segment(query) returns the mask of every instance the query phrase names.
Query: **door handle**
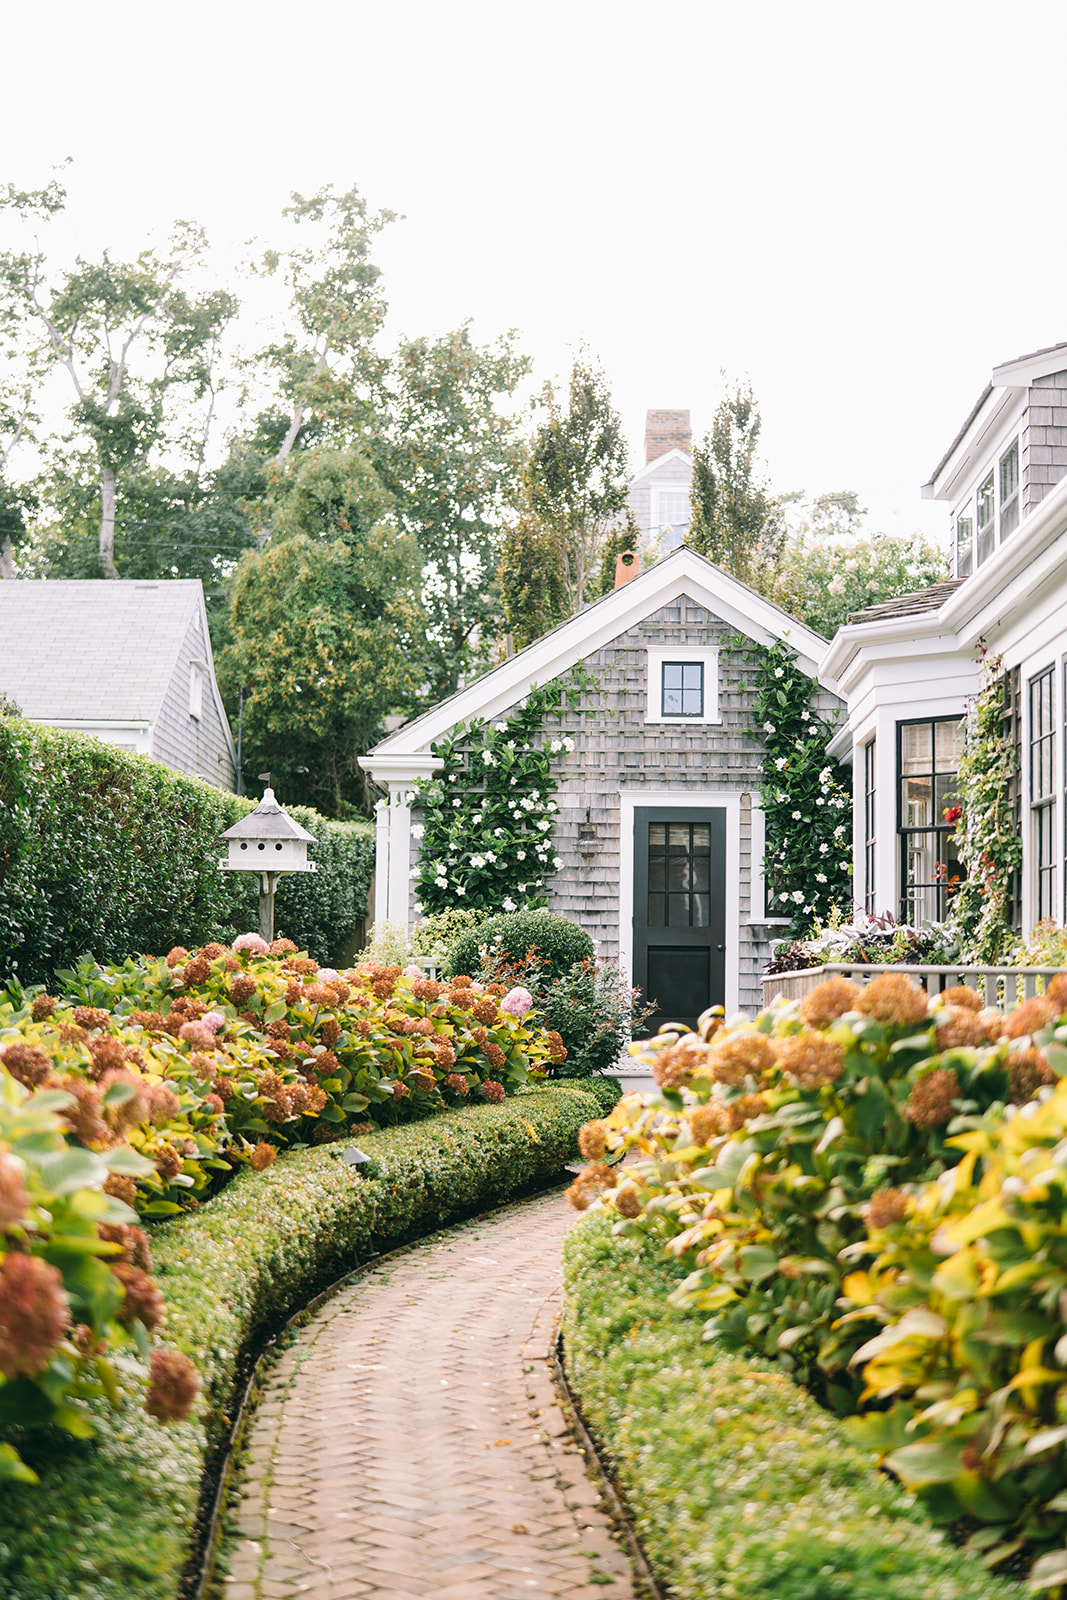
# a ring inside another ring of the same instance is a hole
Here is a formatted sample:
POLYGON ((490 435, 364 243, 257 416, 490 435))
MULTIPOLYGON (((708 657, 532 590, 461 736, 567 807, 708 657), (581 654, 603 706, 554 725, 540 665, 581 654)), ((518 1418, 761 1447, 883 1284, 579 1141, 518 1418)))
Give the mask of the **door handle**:
POLYGON ((724 951, 724 945, 720 942, 716 947, 717 951, 724 951))

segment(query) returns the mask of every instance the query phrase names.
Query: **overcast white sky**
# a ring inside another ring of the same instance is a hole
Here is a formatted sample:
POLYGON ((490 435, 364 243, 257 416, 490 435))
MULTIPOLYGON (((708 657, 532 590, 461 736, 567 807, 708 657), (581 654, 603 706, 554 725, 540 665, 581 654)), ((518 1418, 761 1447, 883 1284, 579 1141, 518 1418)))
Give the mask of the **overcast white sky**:
POLYGON ((921 503, 918 492, 998 361, 1066 337, 1063 72, 1067 27, 1064 0, 900 0, 892 5, 832 0, 680 0, 663 7, 623 0, 435 0, 167 3, 61 0, 45 8, 5 7, 0 180, 34 187, 69 153, 69 210, 57 242, 84 252, 133 253, 178 215, 202 220, 221 253, 234 256, 249 235, 271 236, 290 191, 357 182, 372 202, 406 214, 379 242, 394 331, 439 333, 472 315, 480 338, 514 327, 543 377, 566 371, 572 348, 584 339, 605 367, 639 464, 645 407, 688 406, 702 432, 722 391, 720 373, 752 379, 764 416, 764 453, 777 490, 855 488, 883 528, 943 532, 945 510, 921 503))

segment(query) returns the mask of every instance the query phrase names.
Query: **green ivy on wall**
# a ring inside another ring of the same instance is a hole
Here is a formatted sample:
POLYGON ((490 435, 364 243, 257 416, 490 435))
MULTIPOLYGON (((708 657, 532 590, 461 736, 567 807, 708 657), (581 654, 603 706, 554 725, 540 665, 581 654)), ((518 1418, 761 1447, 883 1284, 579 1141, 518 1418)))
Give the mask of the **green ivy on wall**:
POLYGON ((581 709, 582 692, 596 687, 581 666, 542 688, 534 686, 509 716, 490 725, 477 719, 458 728, 431 748, 444 765, 432 779, 417 782, 424 818, 411 829, 421 846, 420 864, 414 869, 417 911, 426 916, 457 907, 509 911, 546 905, 545 881, 561 865, 552 840, 559 809, 554 798, 560 778, 553 768, 556 758, 574 749, 574 741, 563 733, 547 738, 544 725, 548 717, 562 718, 569 709, 581 709))
POLYGON ((798 667, 796 653, 780 640, 765 648, 745 641, 745 660, 753 674, 754 718, 764 749, 761 767, 761 800, 765 816, 764 871, 768 889, 767 914, 790 917, 793 937, 807 933, 813 921, 826 921, 832 911, 852 907, 852 792, 845 771, 826 752, 836 729, 811 704, 818 684, 798 667))
POLYGON ((1012 927, 1012 882, 1022 863, 1022 842, 1017 828, 1013 792, 1020 765, 1015 742, 1005 728, 1004 681, 1000 657, 985 660, 982 684, 965 717, 965 743, 957 778, 961 814, 954 827, 957 850, 964 880, 953 892, 950 912, 958 935, 962 958, 974 964, 993 964, 1009 959, 1018 937, 1012 927))

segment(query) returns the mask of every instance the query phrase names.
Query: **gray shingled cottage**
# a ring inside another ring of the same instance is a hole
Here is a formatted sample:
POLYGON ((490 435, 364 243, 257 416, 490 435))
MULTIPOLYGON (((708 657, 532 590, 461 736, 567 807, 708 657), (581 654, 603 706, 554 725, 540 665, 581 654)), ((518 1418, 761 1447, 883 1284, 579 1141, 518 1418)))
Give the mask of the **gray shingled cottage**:
POLYGON ((236 752, 216 681, 201 582, 196 579, 144 582, 129 580, 6 580, 0 583, 0 689, 32 721, 90 734, 129 751, 149 755, 171 767, 228 790, 236 788, 236 752))
MULTIPOLYGON (((762 743, 731 635, 766 644, 783 639, 797 651, 801 668, 815 679, 825 641, 709 561, 684 546, 380 743, 361 763, 389 795, 379 803, 374 918, 409 925, 413 914, 411 875, 416 843, 412 836, 413 781, 436 770, 431 743, 472 718, 491 720, 507 714, 534 684, 546 684, 583 660, 615 716, 570 713, 561 724, 576 746, 563 762, 555 846, 563 864, 550 883, 550 906, 585 926, 602 956, 619 956, 627 975, 676 1016, 693 1016, 707 1004, 724 1003, 728 1012, 761 1004, 759 977, 780 924, 766 915, 762 869, 763 819, 758 790, 762 743), (681 892, 667 900, 656 879, 665 872, 681 892)), ((821 681, 817 704, 826 713, 841 705, 828 681, 821 681)))

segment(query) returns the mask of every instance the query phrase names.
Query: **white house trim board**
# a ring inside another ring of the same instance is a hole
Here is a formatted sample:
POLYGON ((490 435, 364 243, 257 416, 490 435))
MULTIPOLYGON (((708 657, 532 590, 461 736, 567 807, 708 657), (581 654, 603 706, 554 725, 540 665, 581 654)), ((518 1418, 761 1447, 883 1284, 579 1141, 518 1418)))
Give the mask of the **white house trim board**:
POLYGON ((718 647, 708 647, 668 645, 647 647, 647 692, 646 723, 661 725, 717 724, 721 722, 718 689, 718 647), (662 668, 664 663, 698 663, 704 665, 703 713, 699 716, 668 715, 662 712, 662 668))
MULTIPOLYGON (((376 780, 394 776, 387 764, 392 758, 429 752, 430 745, 457 726, 476 717, 489 720, 510 708, 536 685, 547 684, 661 608, 684 596, 717 615, 730 627, 763 645, 781 640, 797 651, 799 667, 812 678, 818 676, 817 663, 827 650, 825 640, 696 552, 684 547, 598 601, 385 740, 361 759, 361 766, 376 780)), ((835 685, 822 676, 823 685, 833 692, 835 685)))
POLYGON ((692 457, 675 446, 668 451, 657 457, 638 472, 634 476, 630 481, 631 486, 652 475, 665 464, 676 461, 682 464, 692 474, 692 457))
POLYGON ((634 841, 635 813, 638 808, 679 806, 691 810, 720 808, 726 811, 725 954, 725 1008, 728 1016, 738 1011, 739 1003, 741 906, 741 793, 709 787, 663 788, 649 787, 619 790, 620 814, 619 930, 620 967, 628 983, 633 984, 634 841))

